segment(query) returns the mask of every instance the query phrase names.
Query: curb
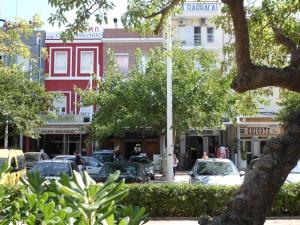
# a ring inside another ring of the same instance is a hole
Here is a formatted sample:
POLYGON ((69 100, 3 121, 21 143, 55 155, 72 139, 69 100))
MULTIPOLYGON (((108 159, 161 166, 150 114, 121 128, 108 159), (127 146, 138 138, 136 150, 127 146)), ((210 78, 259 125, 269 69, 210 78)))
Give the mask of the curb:
MULTIPOLYGON (((200 219, 200 217, 149 217, 149 220, 154 221, 162 220, 169 221, 176 221, 187 220, 191 220, 196 221, 200 219)), ((266 220, 300 220, 300 216, 284 216, 282 217, 267 217, 266 220)))

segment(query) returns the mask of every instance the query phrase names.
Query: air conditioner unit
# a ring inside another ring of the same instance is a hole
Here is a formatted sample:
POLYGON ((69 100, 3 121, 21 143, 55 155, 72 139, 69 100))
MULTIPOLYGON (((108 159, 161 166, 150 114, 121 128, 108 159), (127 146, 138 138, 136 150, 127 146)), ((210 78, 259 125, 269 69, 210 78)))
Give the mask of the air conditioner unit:
POLYGON ((179 26, 185 26, 185 19, 181 18, 183 19, 179 19, 179 26))
POLYGON ((202 26, 206 26, 207 24, 207 18, 200 18, 200 23, 202 26))

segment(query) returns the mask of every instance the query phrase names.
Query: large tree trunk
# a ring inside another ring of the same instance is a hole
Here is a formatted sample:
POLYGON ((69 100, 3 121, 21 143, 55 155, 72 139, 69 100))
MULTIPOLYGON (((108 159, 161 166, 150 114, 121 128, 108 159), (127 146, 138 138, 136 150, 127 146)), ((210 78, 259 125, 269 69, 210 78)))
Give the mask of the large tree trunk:
POLYGON ((199 221, 199 224, 204 225, 263 225, 266 217, 270 211, 274 199, 280 188, 283 184, 290 171, 295 167, 297 162, 300 157, 300 113, 292 115, 286 125, 284 134, 278 138, 274 138, 267 142, 263 150, 262 157, 253 164, 253 168, 246 174, 244 182, 236 196, 231 199, 223 213, 218 217, 210 219, 211 218, 204 218, 199 221))

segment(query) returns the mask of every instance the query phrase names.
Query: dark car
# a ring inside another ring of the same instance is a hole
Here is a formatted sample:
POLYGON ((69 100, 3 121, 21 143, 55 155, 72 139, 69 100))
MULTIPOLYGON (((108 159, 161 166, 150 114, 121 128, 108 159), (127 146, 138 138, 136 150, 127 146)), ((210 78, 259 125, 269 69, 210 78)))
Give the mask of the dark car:
POLYGON ((154 166, 152 162, 148 156, 144 155, 134 155, 130 157, 129 162, 133 162, 141 164, 146 174, 153 180, 154 180, 155 174, 154 170, 154 166))
POLYGON ((107 162, 114 162, 115 160, 115 155, 113 150, 100 150, 102 151, 97 151, 93 152, 91 156, 96 159, 104 163, 107 162))
POLYGON ((24 153, 26 165, 26 169, 28 170, 34 166, 37 162, 44 160, 49 160, 49 156, 46 153, 42 152, 28 152, 24 153))
POLYGON ((70 178, 73 177, 73 170, 78 171, 78 169, 75 163, 71 161, 67 160, 44 160, 46 161, 41 161, 37 163, 33 166, 29 172, 34 172, 38 171, 42 177, 43 177, 48 180, 55 179, 60 179, 61 174, 67 174, 70 178))
POLYGON ((120 171, 120 175, 118 179, 119 182, 121 179, 125 179, 125 183, 142 183, 147 182, 150 180, 149 178, 145 173, 141 165, 142 164, 137 163, 119 162, 114 162, 112 163, 104 163, 100 171, 96 176, 92 176, 93 179, 97 182, 105 182, 109 176, 111 174, 118 170, 120 171))

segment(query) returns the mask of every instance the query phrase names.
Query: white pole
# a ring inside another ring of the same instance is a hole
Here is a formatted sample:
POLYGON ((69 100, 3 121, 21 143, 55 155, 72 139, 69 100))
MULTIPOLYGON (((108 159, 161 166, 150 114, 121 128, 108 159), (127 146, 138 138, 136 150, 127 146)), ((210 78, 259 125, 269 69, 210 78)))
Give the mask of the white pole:
POLYGON ((173 178, 173 163, 174 165, 173 158, 173 147, 174 149, 173 140, 173 130, 172 99, 172 61, 171 54, 172 50, 171 29, 171 17, 170 15, 168 19, 167 32, 167 50, 168 54, 167 59, 167 182, 172 182, 173 178))
POLYGON ((8 147, 8 120, 6 121, 5 132, 4 147, 6 150, 8 147))

